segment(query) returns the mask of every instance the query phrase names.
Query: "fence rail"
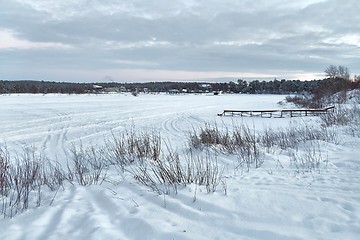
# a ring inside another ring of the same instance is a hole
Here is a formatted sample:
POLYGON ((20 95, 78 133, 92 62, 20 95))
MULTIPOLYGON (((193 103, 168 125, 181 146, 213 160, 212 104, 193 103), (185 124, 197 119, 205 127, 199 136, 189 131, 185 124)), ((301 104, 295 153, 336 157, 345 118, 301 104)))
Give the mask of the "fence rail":
POLYGON ((225 110, 221 113, 218 114, 218 116, 231 116, 240 115, 241 117, 246 116, 251 116, 249 117, 257 116, 270 118, 273 117, 278 117, 280 118, 288 116, 292 117, 309 116, 316 116, 321 114, 325 114, 329 112, 333 112, 335 107, 336 106, 331 106, 326 108, 320 109, 294 109, 272 110, 228 110, 230 109, 225 110))

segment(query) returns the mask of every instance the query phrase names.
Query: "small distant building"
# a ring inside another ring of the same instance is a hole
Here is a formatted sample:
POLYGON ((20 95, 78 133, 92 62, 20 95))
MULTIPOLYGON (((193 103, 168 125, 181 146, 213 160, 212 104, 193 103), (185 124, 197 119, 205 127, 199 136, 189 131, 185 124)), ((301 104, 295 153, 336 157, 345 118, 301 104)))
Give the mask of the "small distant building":
POLYGON ((200 86, 201 88, 210 89, 211 87, 211 85, 209 84, 201 84, 200 86))
POLYGON ((103 90, 107 93, 118 93, 120 91, 118 87, 108 87, 110 88, 106 88, 103 90))
POLYGON ((177 89, 171 89, 167 92, 170 94, 178 94, 181 92, 177 89))
POLYGON ((103 89, 103 87, 99 85, 93 85, 93 92, 96 93, 100 93, 103 89))

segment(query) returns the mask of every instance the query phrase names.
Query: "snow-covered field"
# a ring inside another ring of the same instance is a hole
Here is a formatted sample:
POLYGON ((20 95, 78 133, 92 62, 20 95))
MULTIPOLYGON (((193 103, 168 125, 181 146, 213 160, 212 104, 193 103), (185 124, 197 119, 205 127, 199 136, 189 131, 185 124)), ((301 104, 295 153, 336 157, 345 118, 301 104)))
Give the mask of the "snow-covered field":
MULTIPOLYGON (((343 127, 332 129, 337 132, 339 143, 318 142, 321 152, 321 166, 316 169, 297 169, 291 163, 285 150, 274 149, 270 151, 263 149, 264 163, 260 168, 243 169, 237 167, 236 157, 220 153, 217 158, 224 171, 222 175, 223 180, 214 193, 208 193, 204 187, 193 184, 180 186, 177 193, 172 192, 168 195, 159 195, 145 186, 139 185, 131 175, 126 173, 97 185, 83 186, 67 183, 55 193, 49 190, 42 193, 42 201, 39 207, 32 206, 26 211, 11 218, 0 219, 0 239, 199 239, 360 239, 360 138, 344 134, 343 127)), ((305 126, 320 126, 320 119, 316 117, 296 118, 220 117, 216 115, 226 109, 279 109, 278 102, 284 100, 284 96, 270 95, 187 95, 143 94, 137 97, 123 94, 103 95, 0 95, 0 146, 7 149, 14 158, 28 149, 33 149, 45 159, 56 161, 65 166, 71 155, 71 149, 75 146, 102 146, 114 136, 130 129, 138 131, 159 131, 162 137, 172 148, 181 153, 187 149, 187 139, 190 132, 207 124, 216 125, 222 128, 244 124, 257 133, 269 129, 305 126)), ((109 176, 116 174, 110 169, 109 176)))

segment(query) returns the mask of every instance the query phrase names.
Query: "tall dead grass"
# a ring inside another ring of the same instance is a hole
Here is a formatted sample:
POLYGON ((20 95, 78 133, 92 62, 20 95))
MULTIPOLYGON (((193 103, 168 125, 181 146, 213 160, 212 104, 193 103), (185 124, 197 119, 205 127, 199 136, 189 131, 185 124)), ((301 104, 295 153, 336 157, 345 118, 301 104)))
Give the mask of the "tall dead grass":
POLYGON ((195 129, 191 132, 188 138, 189 147, 191 148, 203 150, 205 148, 210 148, 216 151, 219 151, 226 154, 235 154, 237 157, 239 162, 239 166, 245 166, 249 169, 253 164, 256 168, 260 167, 263 162, 263 155, 261 152, 256 133, 247 126, 243 125, 234 126, 231 131, 229 128, 225 128, 225 130, 220 130, 216 124, 212 126, 208 124, 204 125, 206 126, 197 130, 195 129))
MULTIPOLYGON (((55 192, 61 187, 64 188, 64 182, 82 185, 102 184, 108 177, 108 169, 113 166, 117 169, 121 169, 122 173, 127 172, 139 183, 151 189, 159 194, 167 194, 178 191, 178 187, 193 184, 204 187, 209 193, 217 190, 219 184, 225 184, 222 165, 218 163, 217 154, 235 155, 237 159, 236 168, 260 168, 265 160, 265 149, 269 152, 273 149, 292 150, 291 160, 297 169, 317 169, 326 161, 318 154, 322 151, 311 147, 308 151, 298 151, 298 146, 302 143, 314 141, 337 142, 337 133, 327 126, 339 123, 338 118, 345 113, 335 111, 334 116, 330 115, 323 119, 324 126, 320 128, 305 126, 301 127, 278 129, 268 129, 263 132, 257 132, 245 125, 241 125, 220 129, 216 124, 212 125, 207 124, 203 127, 193 130, 188 136, 188 151, 179 153, 163 141, 158 131, 139 132, 132 129, 116 136, 106 142, 105 146, 73 146, 67 165, 64 169, 58 162, 52 162, 33 151, 25 149, 23 154, 12 158, 6 148, 0 146, 0 213, 5 217, 11 217, 31 207, 39 206, 43 203, 42 194, 45 188, 55 192)), ((349 120, 341 123, 348 123, 360 120, 360 111, 356 107, 346 113, 349 120)))
POLYGON ((169 194, 172 189, 176 193, 179 186, 185 186, 188 184, 196 184, 205 187, 208 193, 215 192, 222 178, 222 172, 216 159, 209 154, 202 156, 194 156, 189 152, 181 157, 178 153, 169 151, 162 159, 147 162, 133 169, 133 175, 136 180, 142 184, 149 187, 159 194, 169 194))
POLYGON ((26 210, 30 207, 37 207, 41 205, 43 200, 42 195, 43 188, 47 188, 51 191, 56 191, 59 187, 63 187, 65 181, 72 183, 76 182, 81 185, 100 184, 106 178, 105 167, 105 162, 98 158, 100 155, 96 152, 81 150, 80 151, 74 150, 72 159, 66 170, 61 167, 59 163, 54 163, 44 158, 33 150, 25 149, 21 155, 12 158, 5 147, 0 148, 0 198, 1 203, 0 210, 2 216, 11 218, 17 214, 26 210))
MULTIPOLYGON (((235 154, 238 159, 238 167, 245 168, 248 170, 252 167, 258 168, 261 167, 265 160, 263 151, 266 150, 268 153, 280 148, 282 150, 290 150, 292 152, 297 152, 300 145, 307 142, 320 141, 338 144, 339 142, 337 133, 334 129, 323 126, 323 127, 318 128, 310 126, 304 126, 273 129, 269 128, 261 132, 256 132, 245 125, 234 126, 231 131, 228 127, 221 131, 217 125, 211 126, 208 124, 197 130, 193 130, 189 136, 188 140, 190 148, 202 150, 210 148, 215 151, 219 151, 225 154, 235 154)), ((316 152, 313 151, 309 151, 309 157, 316 152)), ((298 166, 306 166, 303 164, 298 164, 298 166)))
POLYGON ((300 143, 304 143, 308 141, 312 141, 316 140, 321 141, 337 144, 339 142, 336 131, 330 128, 324 127, 319 128, 311 126, 302 126, 298 127, 294 127, 273 129, 269 128, 264 131, 263 133, 258 135, 258 140, 260 144, 266 148, 268 152, 275 147, 285 150, 290 148, 297 149, 300 143))
POLYGON ((159 132, 154 130, 150 131, 142 131, 144 132, 135 131, 133 127, 129 130, 131 131, 126 131, 116 136, 113 134, 113 139, 107 142, 107 146, 106 153, 109 163, 119 165, 123 168, 126 166, 140 162, 141 162, 147 159, 158 160, 160 156, 162 148, 162 140, 159 132))
POLYGON ((343 125, 359 125, 360 123, 360 109, 358 105, 359 104, 351 104, 353 105, 344 106, 340 105, 335 108, 333 112, 329 112, 328 114, 321 115, 320 117, 324 125, 324 126, 343 125))

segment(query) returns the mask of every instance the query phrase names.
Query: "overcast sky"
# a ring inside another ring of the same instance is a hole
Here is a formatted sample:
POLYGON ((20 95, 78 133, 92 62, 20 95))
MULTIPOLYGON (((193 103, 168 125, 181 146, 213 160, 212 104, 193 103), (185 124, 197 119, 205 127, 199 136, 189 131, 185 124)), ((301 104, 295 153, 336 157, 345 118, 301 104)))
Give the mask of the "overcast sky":
POLYGON ((360 0, 0 0, 0 79, 25 79, 84 82, 114 81, 118 82, 182 80, 196 80, 229 78, 235 80, 239 78, 260 79, 319 79, 324 77, 323 70, 331 64, 347 66, 352 74, 360 74, 360 0))

